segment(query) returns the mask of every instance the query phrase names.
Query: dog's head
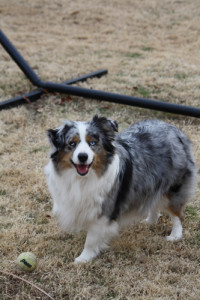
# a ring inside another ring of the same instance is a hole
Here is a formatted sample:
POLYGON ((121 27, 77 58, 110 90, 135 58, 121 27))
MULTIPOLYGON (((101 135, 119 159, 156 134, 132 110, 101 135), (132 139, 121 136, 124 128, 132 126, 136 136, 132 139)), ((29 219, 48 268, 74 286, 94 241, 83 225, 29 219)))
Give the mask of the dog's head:
POLYGON ((104 173, 108 166, 110 164, 115 153, 115 148, 113 144, 118 127, 117 123, 104 117, 98 117, 96 114, 90 122, 80 122, 66 121, 63 126, 56 129, 48 129, 48 136, 52 147, 51 158, 55 167, 58 172, 72 168, 81 176, 85 176, 92 168, 99 177, 104 173))

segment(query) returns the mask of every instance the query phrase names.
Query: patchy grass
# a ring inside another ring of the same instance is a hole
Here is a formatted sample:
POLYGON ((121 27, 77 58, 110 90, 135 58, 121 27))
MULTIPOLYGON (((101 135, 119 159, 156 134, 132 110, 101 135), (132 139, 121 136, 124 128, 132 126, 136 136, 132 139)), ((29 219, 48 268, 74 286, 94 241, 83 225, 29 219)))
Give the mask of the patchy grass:
POLYGON ((131 58, 142 58, 142 54, 137 52, 129 52, 125 54, 126 57, 131 58))
POLYGON ((187 78, 188 76, 189 78, 189 74, 188 74, 181 72, 180 73, 176 73, 175 76, 176 79, 183 80, 187 78))
POLYGON ((185 210, 186 215, 188 219, 193 220, 193 221, 198 219, 200 209, 198 208, 200 207, 188 206, 187 206, 185 210))
MULTIPOLYGON (((175 243, 167 243, 164 237, 170 233, 172 223, 168 217, 162 216, 157 224, 149 227, 141 223, 126 229, 111 244, 111 248, 92 262, 85 265, 73 265, 73 259, 80 254, 84 243, 85 233, 74 234, 62 233, 51 213, 52 203, 45 181, 43 169, 48 159, 48 144, 45 130, 56 127, 63 119, 88 120, 95 114, 104 115, 118 121, 120 130, 137 121, 152 118, 158 118, 176 125, 188 135, 194 144, 194 151, 198 166, 200 162, 200 123, 198 119, 169 114, 73 96, 68 98, 60 94, 47 94, 33 104, 0 112, 0 236, 1 240, 0 255, 0 295, 3 300, 14 299, 26 300, 31 299, 71 299, 105 300, 110 299, 124 300, 135 299, 145 300, 162 299, 200 299, 199 273, 200 259, 200 209, 200 183, 198 177, 198 185, 195 197, 188 205, 183 223, 183 240, 175 243), (22 251, 32 251, 37 255, 38 265, 33 273, 24 273, 17 268, 15 260, 22 251), (32 285, 37 285, 43 292, 32 285)), ((127 1, 72 1, 66 4, 64 0, 46 1, 28 1, 1 0, 0 16, 2 28, 5 33, 43 80, 59 82, 106 67, 109 72, 107 76, 91 79, 79 85, 84 87, 149 98, 157 98, 176 103, 195 106, 199 106, 199 77, 200 45, 199 0, 187 1, 127 1)), ((2 48, 0 54, 0 101, 34 89, 2 48)))
POLYGON ((150 47, 142 47, 141 50, 143 51, 150 52, 154 50, 154 48, 150 47))
POLYGON ((133 88, 132 95, 136 96, 137 95, 142 96, 144 98, 152 98, 157 99, 158 96, 161 92, 160 88, 157 86, 148 86, 150 85, 145 86, 137 85, 139 86, 134 86, 133 88))

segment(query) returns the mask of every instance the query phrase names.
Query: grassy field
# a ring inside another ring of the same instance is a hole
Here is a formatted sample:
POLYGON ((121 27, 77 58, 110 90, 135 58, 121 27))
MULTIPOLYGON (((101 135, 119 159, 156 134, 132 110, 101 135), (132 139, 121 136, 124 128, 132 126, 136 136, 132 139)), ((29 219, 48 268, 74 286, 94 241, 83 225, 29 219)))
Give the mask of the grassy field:
MULTIPOLYGON (((112 242, 110 249, 88 264, 74 265, 73 260, 81 251, 84 243, 85 233, 74 235, 62 233, 51 213, 52 204, 43 173, 43 169, 47 162, 49 148, 45 130, 58 126, 63 119, 88 120, 96 113, 117 120, 120 130, 137 121, 152 118, 158 118, 175 125, 186 133, 194 145, 194 151, 198 167, 200 163, 200 123, 198 119, 98 101, 57 94, 47 94, 35 103, 0 112, 0 300, 16 299, 20 300, 33 299, 97 300, 114 299, 122 300, 131 299, 200 299, 200 183, 199 179, 195 198, 188 204, 183 224, 184 229, 182 241, 171 243, 165 241, 164 236, 170 232, 171 222, 166 216, 162 216, 157 225, 149 227, 142 223, 122 231, 119 237, 112 242), (22 251, 33 251, 38 259, 38 266, 33 273, 24 273, 17 268, 15 260, 22 251)), ((200 0, 186 1, 113 0, 73 1, 56 0, 52 1, 28 0, 0 0, 0 27, 43 80, 61 82, 95 70, 105 68, 109 70, 108 75, 79 84, 84 87, 149 98, 187 105, 199 106, 200 90, 200 0)), ((0 101, 28 92, 34 88, 4 50, 0 46, 0 101)))

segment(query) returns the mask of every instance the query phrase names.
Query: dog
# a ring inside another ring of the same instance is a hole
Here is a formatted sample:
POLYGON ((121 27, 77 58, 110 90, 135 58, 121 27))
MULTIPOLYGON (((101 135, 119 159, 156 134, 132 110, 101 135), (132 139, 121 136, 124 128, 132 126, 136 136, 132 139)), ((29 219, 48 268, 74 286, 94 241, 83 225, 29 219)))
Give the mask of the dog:
POLYGON ((167 123, 157 120, 141 121, 127 128, 119 134, 117 121, 95 115, 90 122, 65 121, 61 127, 47 130, 51 148, 49 162, 45 168, 46 177, 49 190, 54 201, 53 208, 53 214, 57 217, 61 227, 69 232, 77 232, 84 230, 87 234, 83 251, 75 260, 75 262, 87 262, 95 258, 103 250, 107 248, 111 239, 116 236, 122 226, 144 219, 151 224, 157 221, 160 211, 168 212, 173 222, 171 234, 165 238, 169 241, 175 241, 182 238, 182 219, 186 203, 194 193, 196 182, 196 167, 190 140, 177 128, 167 123))

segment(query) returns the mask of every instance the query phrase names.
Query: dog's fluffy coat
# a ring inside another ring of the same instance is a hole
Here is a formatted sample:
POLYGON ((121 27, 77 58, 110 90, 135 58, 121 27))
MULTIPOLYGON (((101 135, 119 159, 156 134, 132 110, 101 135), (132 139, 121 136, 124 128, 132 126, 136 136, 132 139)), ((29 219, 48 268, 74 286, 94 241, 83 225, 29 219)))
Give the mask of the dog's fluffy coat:
POLYGON ((173 223, 172 231, 167 240, 179 240, 182 236, 182 226, 181 221, 186 203, 194 193, 196 180, 196 169, 189 139, 175 127, 162 121, 154 120, 138 122, 126 129, 121 133, 117 135, 118 126, 116 122, 103 117, 96 116, 89 122, 80 122, 66 121, 61 127, 47 131, 52 148, 49 162, 45 169, 48 186, 54 201, 53 212, 57 217, 61 226, 67 231, 74 232, 83 230, 87 231, 87 235, 84 248, 80 256, 76 258, 75 262, 84 262, 89 261, 98 255, 101 250, 105 249, 112 238, 117 235, 119 229, 125 224, 144 218, 150 223, 156 222, 160 211, 167 211, 171 216, 173 223))

